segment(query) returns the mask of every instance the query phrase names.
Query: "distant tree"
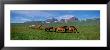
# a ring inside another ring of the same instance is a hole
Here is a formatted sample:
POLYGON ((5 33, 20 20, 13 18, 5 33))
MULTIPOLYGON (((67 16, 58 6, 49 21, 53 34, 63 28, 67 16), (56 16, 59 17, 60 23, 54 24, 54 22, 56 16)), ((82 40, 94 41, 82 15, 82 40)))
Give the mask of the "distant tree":
POLYGON ((101 19, 99 18, 94 18, 94 20, 99 21, 101 19))

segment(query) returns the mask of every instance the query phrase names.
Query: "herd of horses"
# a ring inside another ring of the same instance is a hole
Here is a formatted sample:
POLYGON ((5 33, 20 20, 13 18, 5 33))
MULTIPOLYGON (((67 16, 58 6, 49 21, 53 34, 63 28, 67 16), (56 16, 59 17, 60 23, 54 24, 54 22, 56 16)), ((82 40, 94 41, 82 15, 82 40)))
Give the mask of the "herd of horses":
POLYGON ((43 27, 45 31, 50 32, 57 32, 68 33, 66 32, 70 33, 74 32, 75 33, 79 33, 77 28, 74 26, 64 26, 52 27, 48 27, 41 25, 31 25, 30 27, 34 29, 41 29, 43 27))

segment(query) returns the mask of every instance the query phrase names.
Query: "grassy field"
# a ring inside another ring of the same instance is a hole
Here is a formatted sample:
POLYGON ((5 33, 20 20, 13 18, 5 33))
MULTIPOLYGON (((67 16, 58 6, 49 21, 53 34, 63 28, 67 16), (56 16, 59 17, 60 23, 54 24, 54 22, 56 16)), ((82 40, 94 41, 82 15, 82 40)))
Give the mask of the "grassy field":
POLYGON ((68 26, 73 25, 77 27, 79 32, 80 33, 61 33, 51 32, 47 32, 44 30, 40 30, 30 29, 28 26, 30 25, 26 24, 18 24, 20 23, 16 24, 11 24, 11 40, 100 40, 100 23, 98 22, 93 21, 91 22, 77 22, 63 23, 52 23, 47 25, 51 26, 55 26, 54 27, 58 26, 62 26, 67 25, 68 26))

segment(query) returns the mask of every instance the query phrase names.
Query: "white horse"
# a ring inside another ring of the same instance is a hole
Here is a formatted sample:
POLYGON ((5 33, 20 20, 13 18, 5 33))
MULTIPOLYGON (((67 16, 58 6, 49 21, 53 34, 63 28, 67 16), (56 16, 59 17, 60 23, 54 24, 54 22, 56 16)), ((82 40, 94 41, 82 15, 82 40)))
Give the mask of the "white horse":
POLYGON ((35 28, 36 25, 31 25, 28 27, 32 28, 35 28))

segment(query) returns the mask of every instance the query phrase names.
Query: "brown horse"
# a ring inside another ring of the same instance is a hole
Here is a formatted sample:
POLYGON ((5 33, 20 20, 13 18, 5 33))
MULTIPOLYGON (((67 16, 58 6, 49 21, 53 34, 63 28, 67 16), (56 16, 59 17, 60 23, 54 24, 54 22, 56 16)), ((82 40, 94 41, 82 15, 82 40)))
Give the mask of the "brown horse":
POLYGON ((75 32, 79 33, 76 27, 74 26, 69 26, 69 29, 67 29, 71 32, 77 33, 75 32))
POLYGON ((67 32, 68 28, 68 26, 60 26, 66 30, 63 32, 67 32))
POLYGON ((65 32, 65 27, 57 27, 56 30, 58 32, 65 32))
POLYGON ((66 29, 63 31, 68 32, 72 32, 77 33, 75 32, 79 33, 76 27, 74 26, 61 26, 61 28, 66 29))
POLYGON ((45 31, 54 32, 72 32, 77 33, 75 32, 79 33, 76 27, 74 26, 61 26, 59 27, 47 27, 46 26, 45 31))
POLYGON ((41 29, 42 25, 36 25, 35 28, 37 29, 41 29))
POLYGON ((55 33, 56 29, 55 27, 46 27, 45 30, 46 31, 52 32, 53 30, 55 33))

